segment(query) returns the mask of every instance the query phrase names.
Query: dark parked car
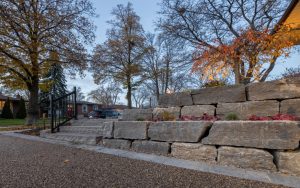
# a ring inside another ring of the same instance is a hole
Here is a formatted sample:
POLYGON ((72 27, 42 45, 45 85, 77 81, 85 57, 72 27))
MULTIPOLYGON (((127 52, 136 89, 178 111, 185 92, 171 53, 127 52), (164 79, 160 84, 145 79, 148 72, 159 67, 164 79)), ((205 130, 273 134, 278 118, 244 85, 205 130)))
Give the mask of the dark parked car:
POLYGON ((97 110, 91 111, 88 115, 89 118, 101 118, 105 119, 108 118, 118 118, 119 114, 120 115, 117 111, 110 109, 106 109, 104 110, 97 110))

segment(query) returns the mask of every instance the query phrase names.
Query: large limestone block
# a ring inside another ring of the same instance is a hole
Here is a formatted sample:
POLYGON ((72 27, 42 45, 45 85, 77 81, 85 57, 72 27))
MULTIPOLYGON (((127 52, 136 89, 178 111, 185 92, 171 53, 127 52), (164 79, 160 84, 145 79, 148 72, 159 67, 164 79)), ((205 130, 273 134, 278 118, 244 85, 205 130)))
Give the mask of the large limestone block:
POLYGON ((193 105, 193 102, 192 97, 190 92, 178 92, 180 93, 176 93, 161 95, 159 98, 159 99, 158 103, 159 107, 167 107, 182 106, 186 106, 193 105))
POLYGON ((152 153, 163 155, 167 155, 169 152, 170 148, 170 144, 166 142, 161 142, 147 141, 143 141, 137 140, 132 143, 132 149, 139 152, 152 153))
POLYGON ((199 161, 203 161, 207 162, 214 163, 216 162, 217 152, 217 150, 215 146, 201 145, 203 144, 195 143, 173 143, 171 147, 171 155, 174 157, 183 159, 188 160, 199 161))
POLYGON ((118 149, 125 149, 125 150, 129 149, 131 145, 131 141, 127 140, 117 139, 103 139, 102 141, 102 145, 106 147, 118 149))
POLYGON ((149 122, 142 122, 126 121, 122 121, 120 122, 115 122, 114 131, 114 138, 135 139, 147 139, 147 129, 149 122))
POLYGON ((101 126, 106 123, 112 123, 112 122, 117 120, 113 119, 94 119, 82 118, 84 119, 73 120, 73 118, 70 122, 72 126, 101 126))
POLYGON ((149 138, 152 140, 160 141, 181 142, 199 142, 200 140, 204 135, 208 129, 212 124, 211 122, 199 121, 193 121, 195 122, 187 121, 179 121, 175 122, 152 122, 149 127, 148 134, 149 138))
POLYGON ((248 99, 251 100, 255 100, 276 99, 281 99, 296 98, 300 98, 300 78, 295 78, 291 79, 286 79, 275 81, 266 82, 258 83, 254 83, 247 86, 248 90, 248 99))
POLYGON ((125 109, 123 112, 122 116, 122 120, 125 121, 131 121, 144 120, 148 121, 152 120, 152 113, 153 109, 125 109))
POLYGON ((191 116, 200 117, 205 113, 209 115, 214 115, 215 113, 215 106, 211 105, 195 105, 191 106, 184 106, 181 110, 181 116, 191 116))
POLYGON ((215 145, 234 146, 239 146, 255 148, 278 149, 294 149, 298 148, 300 139, 300 127, 299 122, 287 121, 216 121, 210 130, 208 137, 204 138, 202 141, 203 144, 215 145))
POLYGON ((298 151, 282 152, 276 152, 275 155, 277 165, 280 172, 283 173, 298 176, 300 177, 300 150, 296 150, 298 151))
POLYGON ((167 108, 154 108, 153 111, 153 119, 158 119, 163 120, 163 116, 164 112, 166 112, 171 115, 175 117, 175 119, 178 119, 180 117, 180 113, 181 109, 180 107, 169 107, 167 108))
POLYGON ((279 113, 279 102, 275 100, 271 100, 267 101, 251 101, 239 103, 219 103, 216 110, 217 114, 221 119, 225 119, 228 114, 233 113, 237 115, 240 120, 248 120, 251 115, 264 116, 271 116, 275 115, 279 113))
POLYGON ((60 131, 63 132, 70 133, 83 134, 87 134, 100 136, 104 138, 111 138, 113 135, 113 122, 102 122, 104 123, 97 125, 99 126, 85 126, 87 125, 79 126, 64 126, 60 127, 60 131))
POLYGON ((224 103, 241 102, 246 101, 246 95, 245 86, 243 85, 235 85, 233 86, 215 87, 199 89, 200 90, 195 90, 191 91, 194 104, 211 104, 224 103))
POLYGON ((300 99, 287 99, 289 100, 285 100, 281 101, 280 108, 280 113, 285 114, 296 115, 294 116, 300 117, 300 99))
POLYGON ((238 148, 222 146, 222 147, 218 148, 218 164, 228 166, 234 166, 240 168, 259 170, 274 171, 276 171, 276 167, 274 163, 273 162, 273 156, 268 152, 263 150, 246 148, 238 148))

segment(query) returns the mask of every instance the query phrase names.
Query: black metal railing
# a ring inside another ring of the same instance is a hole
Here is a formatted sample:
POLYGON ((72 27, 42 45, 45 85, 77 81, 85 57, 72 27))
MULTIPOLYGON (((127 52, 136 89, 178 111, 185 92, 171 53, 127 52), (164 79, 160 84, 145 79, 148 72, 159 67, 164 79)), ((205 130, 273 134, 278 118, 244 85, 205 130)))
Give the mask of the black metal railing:
POLYGON ((77 119, 77 115, 76 98, 76 87, 74 87, 74 91, 54 99, 53 95, 50 96, 50 103, 51 123, 51 131, 52 133, 59 132, 60 130, 60 126, 64 125, 72 119, 77 119))

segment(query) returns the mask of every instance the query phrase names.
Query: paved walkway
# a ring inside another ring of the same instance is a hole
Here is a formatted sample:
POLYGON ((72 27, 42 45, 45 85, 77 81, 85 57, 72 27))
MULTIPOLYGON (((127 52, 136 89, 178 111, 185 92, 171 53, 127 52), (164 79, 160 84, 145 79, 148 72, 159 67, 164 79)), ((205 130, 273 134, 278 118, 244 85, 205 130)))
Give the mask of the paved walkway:
POLYGON ((135 160, 73 148, 65 146, 33 141, 0 135, 0 187, 81 187, 173 187, 240 187, 257 187, 261 188, 268 187, 282 187, 274 185, 224 176, 167 166, 143 161, 135 160))

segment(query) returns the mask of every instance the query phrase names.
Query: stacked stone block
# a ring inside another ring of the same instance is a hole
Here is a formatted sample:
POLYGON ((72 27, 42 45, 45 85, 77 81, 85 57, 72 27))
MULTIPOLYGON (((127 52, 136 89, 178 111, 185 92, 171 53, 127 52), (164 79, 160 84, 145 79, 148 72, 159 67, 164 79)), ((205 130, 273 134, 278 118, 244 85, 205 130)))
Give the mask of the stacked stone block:
POLYGON ((127 110, 122 119, 127 121, 115 122, 111 138, 103 139, 102 143, 104 146, 122 149, 131 149, 139 152, 152 153, 172 156, 177 158, 237 167, 241 168, 277 172, 284 173, 290 175, 300 176, 300 123, 296 121, 247 121, 251 115, 262 116, 271 116, 281 113, 300 116, 300 78, 296 78, 269 82, 250 84, 246 86, 242 85, 200 89, 189 92, 176 93, 164 95, 160 97, 158 108, 146 110, 127 110), (239 121, 218 121, 214 122, 202 121, 177 121, 157 122, 149 121, 137 122, 137 118, 142 118, 146 120, 157 119, 164 113, 168 113, 174 116, 178 119, 183 116, 193 116, 200 117, 205 113, 209 115, 216 115, 224 120, 228 114, 233 113, 239 117, 239 121))
POLYGON ((112 128, 103 130, 101 134, 110 136, 103 138, 101 144, 106 147, 129 150, 140 152, 170 156, 183 159, 235 167, 241 168, 284 173, 289 175, 300 176, 300 150, 299 146, 300 138, 300 122, 292 121, 218 121, 214 122, 204 121, 182 121, 160 122, 152 122, 122 121, 120 122, 114 122, 112 128))
POLYGON ((159 101, 159 110, 154 109, 154 116, 158 111, 162 112, 165 111, 169 112, 177 117, 184 116, 191 116, 200 117, 205 113, 209 115, 215 115, 219 117, 224 121, 229 114, 235 114, 241 120, 248 120, 252 115, 261 116, 273 116, 280 113, 284 114, 288 114, 300 117, 300 78, 295 78, 291 79, 286 79, 260 83, 254 83, 247 85, 240 85, 206 88, 194 90, 189 92, 169 94, 163 95, 159 101), (170 109, 176 108, 176 113, 170 109))

